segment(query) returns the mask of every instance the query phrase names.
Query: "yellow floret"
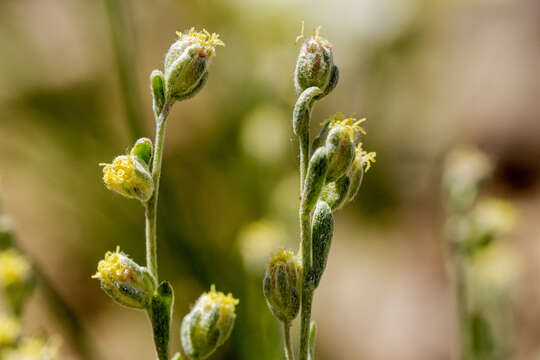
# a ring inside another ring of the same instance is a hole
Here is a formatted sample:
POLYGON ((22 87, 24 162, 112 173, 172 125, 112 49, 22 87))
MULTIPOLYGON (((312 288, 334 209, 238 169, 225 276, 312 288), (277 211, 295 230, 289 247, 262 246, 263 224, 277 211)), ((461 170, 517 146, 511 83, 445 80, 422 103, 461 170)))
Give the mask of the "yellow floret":
POLYGON ((368 152, 362 149, 362 143, 357 144, 356 153, 356 159, 361 162, 361 166, 365 167, 363 168, 366 173, 371 168, 372 164, 376 162, 376 152, 368 152))
POLYGON ((268 260, 268 264, 275 264, 279 263, 284 264, 288 262, 288 261, 295 260, 295 254, 291 251, 285 250, 281 247, 276 254, 271 253, 270 256, 271 257, 269 261, 268 260))
POLYGON ((217 292, 214 284, 212 284, 209 292, 203 294, 203 307, 208 307, 219 306, 221 314, 221 319, 224 319, 230 315, 236 318, 235 310, 235 306, 239 304, 239 300, 234 298, 230 292, 226 295, 222 292, 217 292))
POLYGON ((123 155, 115 158, 112 164, 99 164, 104 166, 103 171, 103 181, 107 186, 112 187, 132 182, 134 178, 136 166, 134 160, 133 156, 129 155, 123 155))
POLYGON ((351 114, 349 117, 345 117, 343 113, 339 112, 332 116, 326 121, 330 123, 329 126, 331 129, 337 127, 341 127, 350 137, 353 142, 358 133, 362 133, 363 135, 367 134, 365 130, 359 125, 367 120, 365 118, 359 119, 355 118, 355 113, 351 114))
POLYGON ((31 267, 27 259, 16 250, 14 249, 8 249, 0 253, 0 283, 5 286, 25 281, 31 274, 31 267))
POLYGON ((176 33, 180 39, 186 39, 194 43, 197 43, 201 45, 201 47, 205 47, 211 53, 214 51, 216 46, 225 46, 225 44, 220 38, 219 40, 220 35, 216 33, 210 34, 205 28, 200 32, 196 31, 193 26, 186 34, 178 31, 176 33))
POLYGON ((8 346, 13 344, 16 340, 20 333, 21 328, 20 323, 15 317, 6 315, 2 315, 0 318, 0 346, 8 346))
POLYGON ((133 275, 131 270, 123 265, 121 260, 122 254, 119 247, 117 247, 115 252, 108 251, 105 255, 105 258, 98 263, 97 272, 92 278, 102 279, 107 278, 111 278, 118 281, 126 282, 132 279, 133 275))

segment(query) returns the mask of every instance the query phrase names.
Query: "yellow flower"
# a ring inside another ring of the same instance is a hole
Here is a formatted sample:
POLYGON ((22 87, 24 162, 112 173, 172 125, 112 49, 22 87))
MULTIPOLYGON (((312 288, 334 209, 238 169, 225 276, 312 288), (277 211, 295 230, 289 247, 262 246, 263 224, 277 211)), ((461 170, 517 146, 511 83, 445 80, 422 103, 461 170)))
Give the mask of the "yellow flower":
POLYGON ((30 265, 27 259, 16 250, 14 249, 10 249, 0 252, 0 283, 5 287, 10 285, 23 283, 29 279, 32 274, 30 265))
POLYGON ((16 340, 20 335, 21 327, 19 320, 13 316, 5 315, 0 316, 0 347, 5 346, 10 346, 14 344, 16 340))
POLYGON ((193 26, 186 34, 178 31, 176 33, 179 39, 186 40, 192 44, 199 44, 205 51, 208 56, 211 56, 215 50, 215 46, 225 46, 225 44, 220 38, 219 40, 220 35, 216 33, 210 34, 205 28, 200 32, 196 31, 193 26))
POLYGON ((58 355, 59 341, 57 338, 47 341, 41 337, 34 336, 32 337, 23 339, 18 348, 7 352, 7 353, 3 359, 6 360, 56 360, 58 355))
POLYGON ((353 142, 358 133, 363 133, 361 134, 366 135, 366 131, 359 125, 366 121, 366 118, 356 119, 354 113, 349 116, 350 117, 345 117, 343 113, 339 112, 330 117, 330 119, 326 120, 330 122, 329 127, 331 129, 340 127, 343 131, 347 133, 353 142))
POLYGON ((117 247, 115 252, 107 252, 103 260, 98 263, 97 272, 92 278, 100 280, 102 289, 118 303, 127 307, 140 309, 148 306, 151 297, 156 287, 156 282, 154 278, 146 268, 140 266, 132 260, 117 247))
POLYGON ((111 164, 99 164, 103 166, 103 180, 107 188, 129 198, 137 199, 144 202, 148 200, 151 196, 154 188, 152 178, 147 166, 135 156, 131 155, 122 155, 115 158, 111 164))
POLYGON ((234 298, 230 292, 226 296, 222 291, 217 292, 214 284, 212 284, 209 292, 204 293, 201 298, 201 302, 200 306, 206 310, 208 310, 212 307, 217 306, 220 310, 220 322, 230 316, 236 317, 235 308, 238 304, 239 300, 234 298))

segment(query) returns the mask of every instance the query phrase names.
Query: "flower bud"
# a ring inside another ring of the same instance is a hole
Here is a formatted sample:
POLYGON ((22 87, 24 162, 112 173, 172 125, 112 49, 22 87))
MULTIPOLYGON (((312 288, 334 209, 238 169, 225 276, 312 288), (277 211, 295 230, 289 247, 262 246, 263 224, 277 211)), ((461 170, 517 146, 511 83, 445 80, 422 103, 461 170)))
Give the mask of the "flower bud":
POLYGON ((341 208, 345 203, 348 198, 349 191, 351 183, 351 179, 348 175, 344 175, 336 181, 328 183, 323 187, 321 194, 321 199, 325 202, 330 206, 332 210, 337 210, 341 208))
POLYGON ((19 337, 21 332, 21 325, 19 320, 15 316, 11 315, 2 314, 0 317, 0 349, 6 347, 10 347, 14 345, 19 337))
POLYGON ((147 308, 150 304, 152 296, 157 285, 156 281, 147 268, 140 266, 117 248, 115 252, 107 252, 103 260, 98 263, 97 272, 92 278, 99 279, 103 290, 115 300, 119 304, 127 307, 140 309, 147 308))
POLYGON ((304 212, 309 213, 315 205, 319 197, 327 176, 328 166, 328 155, 325 147, 318 148, 310 159, 304 183, 302 199, 302 207, 304 212))
POLYGON ((179 101, 192 97, 203 87, 206 80, 210 63, 215 53, 215 47, 226 45, 219 39, 219 35, 215 33, 211 34, 205 30, 198 32, 192 27, 189 32, 185 34, 177 32, 179 39, 171 45, 166 55, 164 65, 165 91, 166 99, 179 101))
POLYGON ((152 141, 148 138, 139 138, 131 150, 130 153, 131 156, 135 156, 142 160, 145 165, 149 168, 153 150, 152 141))
POLYGON ((330 118, 330 130, 325 145, 328 151, 329 163, 329 167, 326 182, 335 181, 348 172, 355 158, 355 138, 359 132, 365 134, 365 131, 361 128, 359 124, 366 120, 364 119, 358 120, 352 116, 345 119, 342 113, 338 113, 330 118))
POLYGON ((333 235, 334 225, 334 221, 331 208, 325 201, 318 201, 317 205, 313 214, 312 231, 313 246, 312 251, 313 260, 312 277, 313 284, 316 288, 319 284, 326 267, 329 252, 333 235))
POLYGON ((226 295, 221 292, 216 292, 214 284, 212 285, 210 291, 201 295, 189 313, 184 317, 181 328, 181 339, 184 350, 187 356, 194 360, 200 360, 208 358, 212 353, 228 339, 232 331, 236 317, 235 308, 239 301, 230 294, 226 295))
POLYGON ((364 151, 362 147, 362 143, 359 143, 356 148, 356 152, 355 159, 352 165, 349 174, 350 179, 351 177, 351 183, 350 187, 347 201, 351 202, 355 198, 358 193, 363 179, 364 173, 367 173, 371 167, 372 163, 376 162, 375 158, 377 153, 364 151))
MULTIPOLYGON (((334 88, 337 83, 338 75, 338 71, 333 62, 333 49, 332 44, 319 35, 320 28, 317 28, 311 37, 302 44, 297 60, 295 72, 295 85, 298 95, 308 88, 313 86, 317 87, 323 91, 323 96, 330 92, 334 88)), ((303 23, 302 25, 302 33, 296 40, 303 38, 303 23)))
POLYGON ((144 203, 149 200, 153 193, 154 187, 152 177, 148 168, 142 159, 137 156, 131 155, 122 155, 115 158, 112 164, 99 164, 104 166, 103 171, 103 180, 107 188, 126 197, 139 200, 144 203))
POLYGON ((477 198, 479 184, 489 176, 492 171, 492 165, 489 159, 485 154, 474 148, 466 147, 459 147, 450 151, 445 160, 443 179, 443 186, 448 198, 448 205, 452 211, 462 212, 471 208, 477 198))
POLYGON ((20 314, 25 300, 31 293, 34 287, 34 278, 31 266, 27 258, 13 248, 0 252, 0 286, 2 289, 7 303, 14 314, 20 314))
POLYGON ((280 249, 276 255, 272 255, 267 267, 265 276, 263 282, 263 291, 268 306, 275 317, 281 321, 289 323, 297 317, 300 307, 300 291, 301 285, 302 267, 299 259, 293 252, 280 249))

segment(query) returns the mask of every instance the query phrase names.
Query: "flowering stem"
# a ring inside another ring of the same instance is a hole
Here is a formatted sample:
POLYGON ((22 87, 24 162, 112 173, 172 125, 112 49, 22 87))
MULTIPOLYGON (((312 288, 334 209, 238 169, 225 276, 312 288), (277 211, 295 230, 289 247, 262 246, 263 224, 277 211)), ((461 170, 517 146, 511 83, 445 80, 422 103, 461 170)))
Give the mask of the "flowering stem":
POLYGON ((309 342, 309 330, 311 319, 311 312, 314 289, 311 279, 312 257, 312 242, 310 220, 310 212, 305 210, 301 204, 300 216, 301 234, 302 263, 303 267, 302 296, 301 319, 300 357, 300 360, 308 360, 309 342))
POLYGON ((294 354, 292 343, 291 331, 291 326, 290 322, 283 322, 284 334, 285 353, 286 357, 287 360, 293 360, 295 359, 294 354))
POLYGON ((153 160, 152 167, 152 177, 154 185, 154 191, 152 196, 145 205, 146 233, 146 248, 147 266, 149 270, 158 282, 157 247, 157 237, 156 233, 157 215, 157 208, 162 161, 166 125, 166 121, 171 107, 171 102, 166 102, 159 116, 156 115, 156 130, 153 160))

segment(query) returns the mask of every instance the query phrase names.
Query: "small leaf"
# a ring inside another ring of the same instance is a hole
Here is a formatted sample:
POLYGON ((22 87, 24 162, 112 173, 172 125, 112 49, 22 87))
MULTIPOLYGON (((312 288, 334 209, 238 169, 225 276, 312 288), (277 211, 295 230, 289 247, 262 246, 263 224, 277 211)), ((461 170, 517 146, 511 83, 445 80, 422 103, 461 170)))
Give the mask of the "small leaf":
POLYGON ((151 81, 151 87, 153 99, 153 106, 154 112, 158 115, 160 115, 164 105, 165 101, 165 81, 164 76, 162 72, 158 70, 153 70, 150 77, 151 81))

